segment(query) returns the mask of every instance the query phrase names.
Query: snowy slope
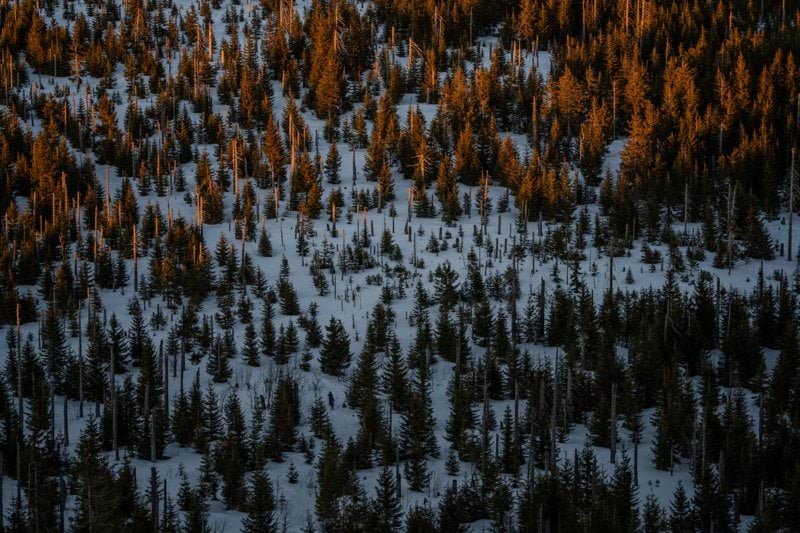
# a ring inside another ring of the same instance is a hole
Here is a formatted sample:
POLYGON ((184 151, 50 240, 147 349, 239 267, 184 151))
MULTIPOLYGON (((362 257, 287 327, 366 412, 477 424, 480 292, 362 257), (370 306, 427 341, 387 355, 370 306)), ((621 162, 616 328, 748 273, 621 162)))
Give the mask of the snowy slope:
MULTIPOLYGON (((264 258, 257 254, 255 241, 243 244, 256 266, 261 267, 273 284, 283 255, 288 259, 303 310, 313 301, 319 305, 319 323, 325 325, 331 315, 342 319, 351 337, 353 354, 360 354, 370 311, 380 296, 381 285, 368 285, 365 279, 379 268, 337 278, 337 291, 320 298, 309 279, 307 262, 295 252, 294 232, 297 221, 293 213, 281 219, 263 222, 272 238, 274 257, 264 258)), ((462 283, 466 274, 465 253, 474 245, 473 226, 481 226, 475 209, 471 218, 462 217, 457 227, 446 227, 439 219, 418 219, 407 211, 408 183, 396 174, 396 220, 374 210, 366 213, 367 224, 374 229, 373 244, 377 241, 384 227, 394 228, 394 240, 401 246, 406 266, 415 273, 412 288, 418 278, 427 287, 432 286, 428 273, 447 260, 459 273, 462 283), (439 235, 439 231, 452 233, 448 250, 433 254, 424 250, 431 233, 439 235), (464 229, 464 253, 459 253, 453 245, 460 227, 464 229), (425 261, 425 268, 417 270, 408 262, 415 251, 425 261), (410 218, 416 241, 403 234, 405 221, 410 218)), ((302 454, 290 453, 284 463, 270 463, 267 469, 284 504, 279 513, 290 531, 303 527, 307 513, 314 513, 315 474, 313 465, 305 465, 302 454), (300 472, 300 482, 293 485, 286 482, 286 472, 292 462, 300 472)), ((639 242, 628 257, 614 259, 612 274, 609 262, 602 252, 589 246, 580 267, 589 287, 599 296, 608 286, 610 273, 621 290, 660 286, 665 279, 660 267, 651 273, 640 261, 639 242), (636 282, 627 286, 622 281, 630 269, 636 282), (590 276, 592 263, 596 263, 598 275, 590 276)), ((331 392, 337 404, 329 413, 339 439, 346 442, 357 430, 356 413, 343 405, 347 381, 322 374, 315 358, 308 373, 297 369, 298 353, 288 367, 299 378, 304 411, 317 393, 325 397, 331 392)), ((673 473, 653 469, 649 444, 654 434, 648 411, 643 416, 646 426, 639 457, 640 497, 651 491, 666 505, 679 480, 688 488, 693 484, 687 465, 677 465, 673 473)), ((278 370, 270 360, 254 369, 238 359, 232 361, 234 372, 230 384, 214 385, 223 403, 232 386, 238 389, 246 413, 261 394, 265 395, 278 370)), ((183 463, 193 482, 198 476, 200 457, 191 450, 171 445, 166 449, 167 460, 151 463, 132 458, 141 488, 145 485, 151 466, 155 466, 173 494, 179 486, 178 465, 183 463)), ((439 444, 443 451, 449 446, 442 433, 449 408, 445 392, 452 370, 450 363, 440 362, 432 367, 433 401, 439 444)), ((738 262, 731 272, 712 268, 710 255, 699 267, 718 277, 722 286, 748 288, 755 284, 759 263, 738 262)), ((550 292, 553 263, 528 259, 520 267, 521 303, 544 281, 550 292)), ((444 455, 431 463, 433 473, 430 490, 423 494, 403 489, 404 508, 426 501, 435 505, 443 487, 451 481, 444 471, 444 455)), ((516 211, 490 216, 488 236, 503 249, 518 237, 515 228, 516 211)), ((358 217, 349 223, 342 219, 336 224, 340 235, 334 239, 325 220, 314 221, 315 236, 310 243, 312 252, 326 239, 338 247, 357 231, 358 217)), ((148 203, 161 203, 162 210, 194 220, 194 207, 185 204, 182 194, 177 193, 164 197, 139 197, 140 208, 148 203)), ((407 319, 414 301, 409 290, 405 299, 394 303, 397 319, 397 333, 404 350, 412 343, 414 332, 407 319)), ((102 290, 102 299, 109 312, 116 312, 124 328, 130 324, 125 308, 133 290, 131 284, 123 291, 102 290)), ((220 502, 211 503, 211 523, 221 531, 238 531, 243 514, 226 511, 220 502)), ((572 457, 586 442, 586 429, 579 424, 560 445, 562 457, 572 457)), ((70 446, 66 453, 73 453, 83 424, 76 401, 67 406, 70 446)), ((206 243, 212 248, 221 234, 226 234, 229 241, 242 245, 225 222, 204 227, 206 243)), ((429 122, 437 110, 435 105, 417 103, 414 95, 406 95, 396 111, 402 122, 409 107, 418 106, 429 122)), ((550 56, 545 52, 524 56, 525 69, 537 68, 544 79, 549 75, 550 56)), ((353 181, 351 153, 343 152, 342 187, 347 204, 353 181)), ((323 158, 329 147, 321 135, 325 123, 308 112, 303 114, 313 135, 319 133, 319 149, 323 158)), ((371 190, 376 185, 363 180, 364 149, 355 151, 356 188, 371 190)), ((532 353, 533 359, 555 358, 556 348, 532 344, 519 347, 532 353)), ((794 266, 783 257, 762 265, 769 280, 775 271, 792 271, 794 266)), ((616 172, 624 140, 613 141, 606 159, 608 167, 616 172)), ((46 92, 71 83, 70 79, 33 76, 46 92)), ((769 232, 780 242, 786 241, 787 226, 779 219, 768 223, 769 232)), ((378 470, 359 472, 366 490, 372 492, 378 470)), ((224 10, 216 10, 214 30, 218 44, 224 38, 224 23, 220 20, 224 10)), ((480 41, 484 66, 489 64, 489 50, 497 40, 487 38, 480 41)), ((501 254, 487 271, 503 272, 511 261, 501 254)), ((596 448, 596 454, 606 472, 611 471, 608 449, 596 448)), ((15 491, 14 481, 3 479, 6 509, 15 491)), ((274 111, 279 115, 286 104, 276 83, 274 111)), ((152 333, 155 341, 161 341, 177 316, 169 314, 167 328, 152 333)), ((194 163, 185 164, 184 169, 191 191, 194 185, 194 163)), ((112 167, 109 171, 112 195, 122 182, 112 167)), ((536 223, 529 223, 527 234, 533 241, 541 241, 536 223)), ((204 304, 201 314, 212 315, 216 309, 213 297, 204 304)), ((498 420, 509 402, 491 402, 498 420)), ((490 192, 495 206, 505 191, 493 185, 490 192)), ((203 387, 210 381, 203 361, 198 367, 203 387)), ((524 136, 512 135, 521 153, 527 148, 524 136)), ((38 324, 26 324, 21 334, 37 333, 38 324)), ((621 446, 632 448, 626 432, 620 430, 621 446)), ((170 389, 172 396, 178 391, 178 378, 171 378, 170 389)), ((117 90, 125 85, 121 66, 118 70, 117 90)), ((64 398, 56 398, 55 413, 62 413, 64 398)), ((464 465, 460 478, 465 479, 471 474, 470 465, 464 465)), ((57 415, 56 431, 64 431, 64 421, 57 415)), ((191 2, 181 0, 175 3, 185 12, 191 2)), ((568 265, 560 265, 562 279, 568 279, 568 265)), ((234 196, 226 195, 226 210, 229 214, 234 196)), ((795 226, 795 242, 800 242, 800 220, 795 226)), ((213 147, 200 145, 197 151, 213 153, 213 147)), ((216 102, 215 110, 224 116, 227 109, 216 102)), ((124 117, 125 103, 117 106, 118 117, 124 117)), ((97 176, 105 176, 106 167, 97 165, 97 176)), ((681 289, 689 290, 690 280, 680 280, 681 289)), ((276 315, 276 327, 290 318, 276 315)), ((775 353, 768 352, 768 364, 774 364, 775 353)), ((489 524, 474 524, 473 529, 480 531, 489 524)), ((155 311, 156 301, 147 310, 147 317, 155 311)), ((189 363, 188 376, 194 375, 196 368, 189 363)), ((243 326, 237 325, 237 338, 241 339, 243 326)), ((36 287, 21 287, 22 291, 36 292, 36 287)), ((308 433, 306 419, 299 432, 308 433)), ((99 80, 86 79, 93 89, 99 80)), ((399 419, 395 417, 393 430, 399 429, 399 419)), ((474 347, 474 354, 479 357, 483 349, 474 347)), ((675 224, 676 231, 683 231, 683 224, 675 224)), ((152 103, 150 98, 141 101, 142 106, 152 103)), ((33 132, 42 127, 34 120, 33 132)), ((77 339, 70 340, 77 353, 77 339)), ((471 189, 460 186, 461 195, 471 189)), ((485 250, 475 247, 477 253, 485 255, 485 250)), ((303 4, 295 5, 302 15, 303 4)), ((265 192, 259 191, 262 204, 265 192)), ((20 207, 27 199, 19 198, 20 207)), ((592 215, 598 207, 590 206, 592 215)))

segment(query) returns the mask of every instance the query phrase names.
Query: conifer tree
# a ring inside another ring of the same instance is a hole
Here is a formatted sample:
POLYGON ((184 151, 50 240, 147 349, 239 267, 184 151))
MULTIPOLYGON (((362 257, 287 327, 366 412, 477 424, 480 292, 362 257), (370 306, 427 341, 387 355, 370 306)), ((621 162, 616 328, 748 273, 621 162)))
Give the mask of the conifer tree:
POLYGON ((446 223, 451 223, 458 219, 461 213, 461 206, 459 201, 458 186, 456 182, 455 175, 450 165, 450 157, 444 157, 439 166, 436 184, 436 194, 442 206, 442 218, 446 223))
POLYGON ((468 122, 462 131, 459 133, 455 147, 455 160, 454 173, 461 183, 470 186, 477 185, 480 178, 481 169, 477 154, 477 150, 471 126, 468 122))
POLYGON ((285 315, 300 315, 299 300, 295 289, 290 279, 288 262, 285 256, 282 259, 279 277, 277 284, 278 294, 280 301, 281 313, 285 315))
POLYGON ((439 531, 458 532, 464 531, 462 523, 466 517, 465 509, 463 509, 461 495, 455 485, 448 485, 439 503, 439 531))
POLYGON ((335 142, 332 142, 325 160, 324 174, 328 183, 333 185, 340 183, 341 161, 341 156, 339 155, 339 151, 335 142))
POLYGON ((214 383, 225 383, 231 377, 232 371, 229 359, 224 352, 221 338, 217 337, 215 341, 206 365, 206 372, 211 375, 214 383))
POLYGON ((378 377, 378 370, 376 358, 374 353, 364 350, 360 356, 354 372, 352 373, 349 387, 347 391, 347 404, 354 409, 363 411, 367 403, 375 401, 375 397, 377 393, 378 377))
POLYGON ((657 533, 667 529, 667 523, 664 511, 658 501, 658 498, 651 492, 646 497, 643 505, 642 514, 642 530, 646 533, 657 533))
POLYGON ((297 442, 297 428, 300 419, 299 408, 300 403, 298 385, 295 379, 285 374, 281 374, 275 386, 272 403, 270 409, 270 430, 267 439, 268 454, 275 460, 282 460, 283 453, 292 450, 297 442))
POLYGON ((350 344, 350 340, 341 321, 332 316, 329 323, 326 327, 326 337, 323 343, 320 353, 320 359, 321 369, 324 373, 336 376, 341 376, 351 359, 350 344))
POLYGON ((309 305, 307 314, 302 316, 298 322, 305 332, 305 341, 309 348, 318 348, 322 343, 322 331, 318 321, 318 306, 316 302, 311 302, 309 305))
POLYGON ((102 448, 100 431, 95 418, 90 414, 86 425, 81 433, 81 438, 78 444, 76 461, 73 467, 78 485, 78 503, 76 511, 72 519, 72 527, 77 530, 89 530, 96 524, 119 524, 124 517, 115 516, 115 509, 106 503, 113 500, 114 487, 113 478, 105 458, 102 454, 102 448))
POLYGON ((398 340, 393 334, 389 340, 389 351, 382 374, 382 388, 385 395, 389 398, 391 409, 396 412, 404 412, 407 407, 410 396, 410 386, 408 381, 407 368, 398 340))
POLYGON ((340 518, 337 500, 343 493, 345 487, 342 478, 342 466, 340 462, 340 449, 338 443, 328 439, 325 443, 317 464, 317 490, 315 504, 317 520, 321 529, 325 531, 336 531, 340 518))
POLYGON ((616 530, 634 532, 638 530, 639 520, 637 490, 633 481, 633 474, 630 467, 630 461, 624 448, 621 458, 616 464, 610 484, 610 490, 613 503, 613 516, 616 530))
POLYGON ((414 484, 418 487, 424 486, 426 473, 420 467, 426 456, 438 457, 439 451, 434 432, 435 422, 431 400, 431 394, 428 364, 424 362, 418 367, 416 377, 410 398, 408 411, 403 415, 401 433, 401 448, 403 456, 411 457, 416 462, 415 466, 417 478, 414 484))
POLYGON ((719 478, 711 465, 707 464, 694 476, 695 490, 692 500, 692 515, 694 516, 695 528, 705 531, 715 530, 720 531, 727 531, 736 529, 734 517, 727 496, 723 494, 719 485, 719 478))
POLYGON ((433 509, 427 506, 423 507, 418 505, 409 510, 406 516, 406 531, 413 531, 421 533, 434 533, 439 531, 437 517, 433 509))
POLYGON ((266 298, 262 306, 262 315, 260 333, 260 344, 262 353, 266 358, 275 357, 277 339, 273 319, 274 317, 272 304, 266 298))
POLYGON ((263 225, 259 233, 258 248, 258 254, 263 257, 271 257, 273 252, 270 237, 263 225))
POLYGON ((309 417, 309 421, 312 433, 315 437, 325 441, 335 437, 330 419, 325 406, 320 396, 316 395, 310 408, 309 417))
POLYGON ((256 330, 252 323, 248 323, 245 328, 244 341, 244 345, 242 351, 242 356, 248 365, 256 367, 260 366, 260 350, 256 330))

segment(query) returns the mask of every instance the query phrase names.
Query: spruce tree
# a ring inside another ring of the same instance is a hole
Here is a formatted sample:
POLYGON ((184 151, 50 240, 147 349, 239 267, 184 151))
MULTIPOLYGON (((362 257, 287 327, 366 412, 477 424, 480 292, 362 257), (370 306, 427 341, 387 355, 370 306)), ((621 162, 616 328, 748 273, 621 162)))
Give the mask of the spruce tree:
POLYGON ((322 531, 336 531, 340 522, 340 514, 337 499, 344 494, 343 471, 343 466, 340 461, 340 451, 338 443, 328 439, 325 443, 317 464, 317 490, 315 504, 317 520, 322 531))
POLYGON ((258 248, 258 254, 262 257, 271 257, 273 253, 271 241, 266 229, 263 225, 259 233, 258 248))
POLYGON ((406 516, 406 531, 410 532, 412 531, 420 533, 435 533, 439 531, 437 517, 435 511, 429 507, 417 505, 409 510, 406 516))
POLYGON ((277 338, 274 323, 274 314, 272 304, 267 300, 265 300, 262 307, 262 313, 260 333, 260 344, 262 353, 266 358, 274 357, 276 353, 277 338))
POLYGON ((324 170, 324 174, 328 183, 333 185, 340 183, 341 159, 337 145, 334 141, 330 147, 325 160, 324 170))
POLYGON ((378 368, 375 355, 367 351, 363 351, 359 359, 356 368, 352 375, 346 398, 350 408, 363 411, 367 403, 375 401, 375 397, 377 393, 378 368))
POLYGON ((638 531, 639 521, 637 489, 634 484, 629 457, 623 448, 621 458, 616 464, 610 484, 610 490, 613 503, 613 518, 615 526, 615 530, 620 531, 634 532, 638 531))
POLYGON ((677 533, 687 533, 695 531, 692 514, 691 503, 681 482, 679 481, 672 498, 669 509, 669 518, 668 520, 670 531, 677 533))
POLYGON ((298 385, 293 377, 281 373, 276 384, 270 409, 270 428, 267 440, 268 453, 273 460, 282 461, 284 452, 292 451, 297 443, 297 429, 300 419, 300 402, 298 385))
POLYGON ((332 316, 329 323, 326 327, 326 337, 324 341, 320 353, 320 362, 322 372, 330 375, 339 376, 343 374, 345 367, 349 364, 351 357, 349 337, 341 321, 332 316))
POLYGON ((258 532, 271 533, 278 531, 275 516, 275 505, 272 484, 267 472, 260 468, 253 472, 250 484, 249 497, 246 506, 247 515, 242 522, 242 530, 246 533, 254 533, 258 532))
POLYGON ((421 487, 425 485, 429 474, 425 465, 427 455, 438 457, 439 451, 434 432, 435 422, 431 400, 431 389, 428 365, 424 363, 418 368, 413 390, 410 398, 408 410, 403 414, 401 432, 401 455, 409 458, 408 468, 413 474, 415 487, 421 487))
POLYGON ((459 533, 465 531, 465 527, 462 524, 466 517, 462 505, 461 496, 454 483, 447 486, 439 503, 439 530, 443 532, 454 533, 459 533))
POLYGON ((645 533, 658 533, 667 529, 667 523, 664 511, 658 501, 658 498, 651 492, 646 496, 642 510, 642 531, 645 533))
POLYGON ((387 464, 381 468, 377 481, 375 503, 377 514, 378 526, 381 530, 390 531, 396 530, 400 527, 402 515, 401 503, 398 497, 397 493, 394 473, 387 464))
POLYGON ((390 401, 391 409, 396 412, 404 412, 408 405, 410 397, 410 386, 408 378, 408 372, 406 363, 403 357, 399 342, 395 335, 391 335, 389 341, 389 352, 386 360, 381 379, 383 392, 390 401))
POLYGON ((260 366, 260 348, 258 344, 258 340, 256 330, 252 323, 248 323, 245 328, 244 339, 244 344, 242 350, 242 356, 249 366, 257 367, 260 366))
POLYGON ((210 375, 215 383, 225 383, 231 377, 232 371, 229 359, 223 351, 223 344, 221 339, 218 337, 216 338, 206 365, 206 372, 210 375))

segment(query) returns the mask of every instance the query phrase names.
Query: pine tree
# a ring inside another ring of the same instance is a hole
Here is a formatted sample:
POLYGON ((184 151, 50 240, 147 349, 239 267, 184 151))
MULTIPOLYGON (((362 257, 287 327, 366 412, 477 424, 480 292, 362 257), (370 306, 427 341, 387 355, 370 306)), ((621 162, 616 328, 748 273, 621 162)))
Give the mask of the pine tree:
POLYGON ((271 241, 266 229, 263 225, 259 233, 258 248, 258 254, 262 257, 271 257, 273 253, 271 241))
POLYGON ((446 473, 450 476, 456 476, 459 474, 461 466, 456 449, 451 447, 448 451, 445 466, 446 473))
POLYGON ((291 462, 287 474, 287 479, 290 484, 296 484, 299 478, 299 474, 293 462, 291 462))
POLYGON ((280 301, 281 313, 285 315, 300 315, 299 300, 295 289, 290 280, 288 262, 285 256, 282 259, 279 277, 277 284, 278 294, 280 301))
POLYGON ((475 427, 476 423, 476 418, 471 406, 471 397, 467 384, 461 374, 461 370, 457 368, 454 373, 448 386, 447 392, 450 408, 448 419, 445 426, 444 435, 445 439, 451 442, 453 449, 458 450, 462 449, 465 444, 465 432, 475 427))
POLYGON ((638 531, 639 523, 637 489, 633 482, 633 475, 630 466, 630 461, 624 448, 621 458, 616 465, 610 485, 611 496, 613 503, 613 514, 615 530, 633 532, 638 531))
POLYGON ((223 500, 227 509, 239 509, 241 505, 245 502, 246 492, 244 481, 244 477, 246 458, 241 454, 240 449, 243 442, 235 439, 233 435, 229 433, 228 435, 221 443, 215 454, 218 462, 218 468, 221 472, 222 482, 222 490, 223 500))
POLYGON ((201 495, 203 500, 208 499, 218 500, 219 478, 215 464, 215 458, 218 447, 215 443, 208 446, 207 452, 202 455, 201 459, 199 483, 198 489, 201 495))
POLYGON ((397 495, 394 472, 390 469, 388 465, 384 465, 381 469, 377 481, 375 503, 377 514, 378 527, 383 531, 391 531, 396 530, 400 527, 402 516, 402 512, 401 503, 397 495))
POLYGON ((461 182, 469 186, 473 186, 477 185, 480 178, 481 169, 477 154, 477 149, 470 124, 468 121, 463 130, 459 133, 455 148, 455 161, 454 174, 461 182))
POLYGON ((392 335, 389 340, 389 351, 382 374, 382 388, 384 393, 390 401, 391 409, 396 412, 404 412, 407 407, 410 396, 410 388, 408 380, 407 369, 406 363, 403 357, 399 343, 396 336, 392 335))
POLYGON ((274 325, 274 314, 272 304, 266 298, 262 307, 262 318, 260 332, 260 344, 263 355, 268 358, 275 356, 276 352, 277 338, 274 325))
POLYGON ((671 531, 678 533, 687 533, 695 531, 693 523, 692 514, 691 503, 680 480, 674 493, 670 508, 669 524, 671 531))
POLYGON ((333 185, 340 183, 341 161, 341 156, 339 155, 339 151, 335 142, 332 142, 325 160, 324 174, 328 183, 333 185))
POLYGON ((458 219, 461 214, 461 206, 459 201, 458 186, 451 166, 449 157, 444 157, 441 162, 438 171, 436 185, 436 194, 442 206, 442 218, 446 223, 451 223, 458 219))
POLYGON ((427 465, 427 456, 438 457, 439 451, 434 432, 435 422, 431 400, 430 380, 427 362, 419 365, 413 391, 410 398, 408 411, 403 414, 401 432, 401 455, 409 459, 406 468, 406 475, 413 479, 409 481, 415 490, 419 490, 426 485, 430 474, 427 465))
POLYGON ((274 358, 275 363, 280 365, 287 364, 290 356, 298 351, 299 345, 299 341, 296 327, 291 319, 285 329, 282 323, 279 328, 276 348, 274 358))
POLYGON ((278 531, 274 514, 275 512, 275 505, 272 484, 267 472, 260 468, 253 472, 250 483, 249 498, 246 505, 247 516, 243 519, 242 524, 243 531, 247 533, 254 533, 259 532, 270 533, 278 531))
POLYGON ((297 442, 297 428, 300 418, 300 402, 298 385, 293 377, 281 373, 276 384, 270 409, 270 429, 267 439, 268 453, 273 460, 281 461, 285 452, 293 450, 297 442))
POLYGON ((431 472, 428 465, 428 461, 424 449, 419 445, 415 444, 407 451, 408 458, 404 468, 404 472, 410 490, 418 492, 424 491, 428 486, 431 476, 431 472))
POLYGON ((345 368, 349 363, 351 358, 350 345, 350 340, 341 321, 332 316, 329 323, 326 327, 326 337, 323 343, 320 353, 320 362, 322 372, 330 375, 339 376, 343 374, 345 368))
POLYGON ((307 314, 303 316, 298 321, 300 325, 305 332, 305 341, 309 348, 317 348, 321 346, 322 342, 322 331, 318 321, 318 306, 316 302, 311 302, 309 305, 307 314))
POLYGON ((642 531, 645 533, 658 533, 667 529, 667 522, 664 511, 658 501, 658 498, 651 492, 646 496, 642 511, 642 531))
MULTIPOLYGON (((207 446, 216 441, 221 437, 222 429, 222 417, 219 404, 218 396, 212 384, 210 382, 201 403, 200 410, 199 441, 196 445, 199 451, 205 451, 207 446)), ((199 379, 197 385, 199 389, 199 379)))
POLYGON ((115 516, 115 509, 106 503, 113 500, 114 489, 112 476, 105 458, 102 454, 101 435, 96 419, 90 415, 84 428, 81 433, 81 438, 78 444, 76 461, 73 468, 78 485, 78 504, 72 519, 72 526, 76 531, 91 530, 95 524, 119 524, 123 517, 115 516))
POLYGON ((138 367, 144 353, 148 351, 152 351, 152 341, 146 327, 141 306, 138 298, 134 296, 129 302, 128 307, 128 311, 132 325, 128 331, 130 358, 132 366, 138 367))
POLYGON ((374 402, 377 393, 378 375, 378 371, 377 362, 374 353, 366 350, 362 352, 355 369, 351 376, 350 385, 347 391, 347 404, 353 409, 363 411, 368 402, 374 402))
POLYGON ((324 117, 338 114, 341 106, 343 79, 341 75, 342 67, 338 59, 338 54, 334 52, 326 54, 325 58, 319 61, 324 61, 322 69, 322 73, 314 90, 314 95, 315 111, 318 117, 324 117))
POLYGON ((252 323, 248 323, 245 328, 244 339, 244 345, 242 349, 242 356, 248 365, 255 367, 260 366, 260 350, 256 330, 252 323))
POLYGON ((581 125, 582 148, 580 162, 582 172, 586 179, 588 184, 594 186, 599 184, 601 175, 604 157, 607 150, 608 131, 611 121, 608 110, 605 104, 594 100, 589 110, 587 121, 581 125))
POLYGON ((461 523, 466 519, 465 512, 462 505, 461 496, 455 484, 446 487, 443 495, 439 503, 439 530, 443 532, 454 533, 459 533, 465 531, 465 527, 461 523))
POLYGON ((343 470, 340 460, 340 451, 338 443, 328 439, 325 443, 317 464, 317 490, 315 504, 317 520, 322 531, 337 531, 340 518, 340 514, 336 500, 343 495, 345 487, 343 481, 343 470))
POLYGON ((694 474, 695 490, 692 500, 692 513, 695 519, 694 523, 695 529, 703 531, 731 531, 735 530, 732 512, 727 496, 721 490, 717 474, 711 465, 707 463, 704 468, 698 468, 699 472, 694 474))
POLYGON ((309 421, 312 433, 315 438, 325 441, 335 437, 332 425, 325 406, 321 397, 316 395, 310 408, 309 417, 309 421))
POLYGON ((519 448, 519 444, 515 435, 514 428, 514 424, 511 406, 506 406, 502 423, 501 422, 502 438, 502 472, 517 475, 522 457, 522 452, 519 448))
POLYGON ((435 533, 439 531, 438 527, 436 513, 429 507, 424 507, 418 505, 410 509, 406 516, 406 531, 412 531, 420 533, 435 533))
POLYGON ((199 492, 192 491, 192 493, 188 500, 184 517, 184 522, 183 533, 211 533, 211 528, 209 522, 209 516, 208 507, 202 496, 199 492))
POLYGON ((228 358, 223 351, 223 344, 221 339, 217 337, 206 365, 206 372, 211 375, 214 383, 225 383, 232 376, 232 369, 228 358))

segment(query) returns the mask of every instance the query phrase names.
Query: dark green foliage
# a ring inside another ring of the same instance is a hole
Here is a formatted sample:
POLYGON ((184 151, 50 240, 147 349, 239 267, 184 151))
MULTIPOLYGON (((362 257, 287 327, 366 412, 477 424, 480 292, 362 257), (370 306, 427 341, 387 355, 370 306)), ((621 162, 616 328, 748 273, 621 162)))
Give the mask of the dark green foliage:
POLYGON ((269 423, 270 430, 267 439, 267 452, 272 459, 281 461, 284 452, 293 450, 297 442, 297 428, 300 418, 300 405, 298 383, 291 377, 282 373, 275 384, 270 412, 269 423))
POLYGON ((275 513, 275 504, 272 485, 271 481, 268 475, 264 470, 260 468, 253 472, 250 484, 249 497, 246 506, 247 514, 242 523, 243 530, 247 533, 254 533, 258 532, 271 533, 277 530, 274 513, 275 513))
POLYGON ((323 342, 320 354, 320 363, 322 372, 336 376, 341 375, 351 359, 350 344, 349 337, 341 321, 332 316, 329 323, 326 327, 326 336, 323 342))

